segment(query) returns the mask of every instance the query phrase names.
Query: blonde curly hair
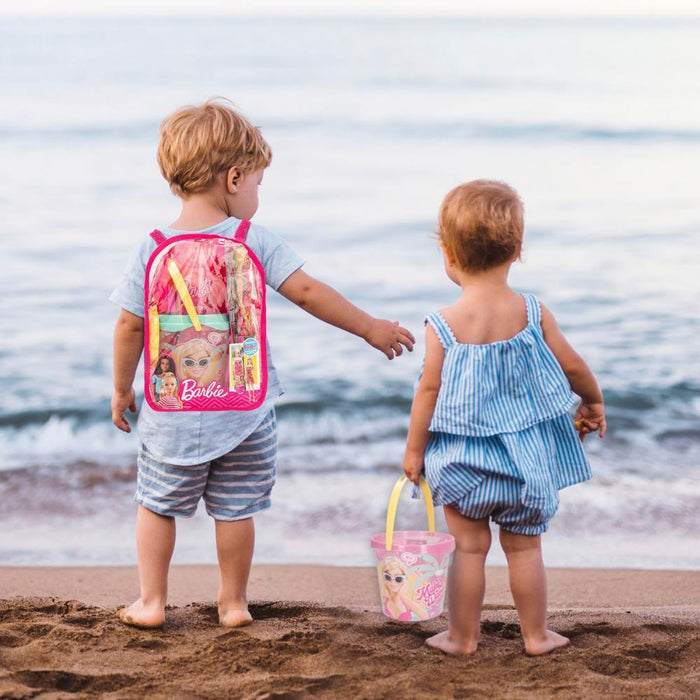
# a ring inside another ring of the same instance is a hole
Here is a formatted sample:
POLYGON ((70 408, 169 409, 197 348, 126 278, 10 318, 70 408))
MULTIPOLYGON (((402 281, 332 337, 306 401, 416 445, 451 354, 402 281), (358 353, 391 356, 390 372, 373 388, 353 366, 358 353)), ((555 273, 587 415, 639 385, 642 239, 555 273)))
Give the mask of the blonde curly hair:
POLYGON ((201 105, 182 107, 165 118, 160 125, 160 140, 157 153, 157 159, 162 174, 169 184, 172 192, 182 198, 207 190, 214 182, 218 174, 232 167, 237 167, 243 175, 269 166, 272 158, 271 149, 259 130, 233 108, 232 104, 223 98, 213 98, 201 105))

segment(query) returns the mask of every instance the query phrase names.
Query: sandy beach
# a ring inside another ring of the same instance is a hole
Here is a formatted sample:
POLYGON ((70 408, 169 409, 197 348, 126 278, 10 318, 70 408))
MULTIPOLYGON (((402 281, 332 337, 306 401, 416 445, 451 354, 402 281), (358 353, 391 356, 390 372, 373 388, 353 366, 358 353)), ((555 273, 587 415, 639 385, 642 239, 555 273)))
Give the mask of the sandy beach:
POLYGON ((374 569, 293 565, 258 565, 253 568, 250 587, 252 626, 230 631, 217 626, 215 600, 217 581, 216 566, 173 566, 169 609, 164 630, 148 631, 125 627, 113 616, 116 608, 134 598, 137 591, 136 569, 129 567, 54 568, 0 567, 0 698, 73 698, 77 697, 148 698, 481 698, 597 697, 624 698, 691 698, 700 695, 700 572, 602 569, 550 569, 550 627, 570 637, 571 645, 546 657, 530 658, 524 654, 504 568, 489 568, 480 649, 472 658, 450 658, 423 645, 425 638, 445 627, 445 616, 421 623, 392 622, 380 612, 374 569))

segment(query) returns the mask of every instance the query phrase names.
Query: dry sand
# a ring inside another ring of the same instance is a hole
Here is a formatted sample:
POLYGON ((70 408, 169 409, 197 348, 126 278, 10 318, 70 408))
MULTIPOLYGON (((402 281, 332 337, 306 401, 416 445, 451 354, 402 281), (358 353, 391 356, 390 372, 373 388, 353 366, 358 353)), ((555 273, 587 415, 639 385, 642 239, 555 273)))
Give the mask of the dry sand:
POLYGON ((213 566, 175 566, 171 578, 171 604, 165 629, 148 632, 124 626, 113 616, 116 607, 133 599, 137 590, 136 572, 132 567, 58 568, 0 568, 0 698, 65 698, 88 697, 123 698, 405 698, 700 698, 700 572, 569 569, 550 569, 550 627, 570 637, 572 645, 545 657, 531 659, 524 654, 504 568, 489 568, 481 647, 475 656, 462 659, 447 657, 423 645, 425 638, 445 627, 445 617, 421 623, 393 622, 379 612, 376 573, 368 568, 257 565, 249 587, 254 625, 234 631, 218 627, 214 602, 218 574, 213 566))

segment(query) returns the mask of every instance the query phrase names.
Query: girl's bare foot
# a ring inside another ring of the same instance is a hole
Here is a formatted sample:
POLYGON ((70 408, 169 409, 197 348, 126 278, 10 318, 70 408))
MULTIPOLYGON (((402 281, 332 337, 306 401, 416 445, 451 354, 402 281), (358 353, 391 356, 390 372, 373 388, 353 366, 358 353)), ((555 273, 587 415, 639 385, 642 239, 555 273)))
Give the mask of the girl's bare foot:
POLYGON ((163 626, 165 621, 165 615, 164 606, 157 604, 145 605, 140 599, 126 607, 117 610, 116 615, 119 620, 128 625, 141 628, 159 628, 163 626))
POLYGON ((219 623, 225 627, 240 627, 248 625, 252 623, 253 619, 247 607, 239 608, 229 607, 225 608, 220 605, 219 608, 219 623))
POLYGON ((456 656, 460 656, 472 654, 476 652, 478 646, 478 642, 472 642, 458 641, 450 637, 449 630, 445 630, 427 639, 425 643, 430 646, 450 655, 456 656))
POLYGON ((525 640, 526 653, 531 656, 546 654, 558 648, 564 647, 570 643, 570 640, 564 636, 550 630, 545 630, 544 638, 533 640, 525 640))

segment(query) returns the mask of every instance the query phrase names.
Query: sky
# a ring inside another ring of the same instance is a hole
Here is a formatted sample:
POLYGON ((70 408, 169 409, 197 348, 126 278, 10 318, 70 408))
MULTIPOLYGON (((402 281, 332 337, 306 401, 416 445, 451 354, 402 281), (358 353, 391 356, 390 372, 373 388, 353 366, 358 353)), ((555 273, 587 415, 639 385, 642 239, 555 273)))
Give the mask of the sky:
POLYGON ((330 16, 343 15, 432 16, 449 15, 472 16, 574 16, 664 17, 685 16, 700 17, 700 2, 695 0, 354 0, 341 2, 332 0, 254 0, 250 2, 227 0, 62 0, 0 0, 0 15, 62 16, 81 15, 111 16, 116 15, 217 15, 228 16, 255 15, 305 15, 330 16))

